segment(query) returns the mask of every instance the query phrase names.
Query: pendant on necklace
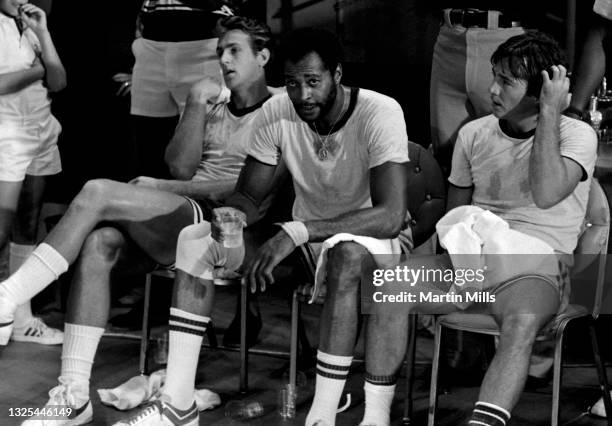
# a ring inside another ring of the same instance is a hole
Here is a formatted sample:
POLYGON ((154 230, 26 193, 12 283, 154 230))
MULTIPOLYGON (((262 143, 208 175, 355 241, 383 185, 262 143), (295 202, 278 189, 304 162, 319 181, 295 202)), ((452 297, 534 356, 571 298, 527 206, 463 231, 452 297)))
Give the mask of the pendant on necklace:
POLYGON ((325 161, 328 157, 328 155, 329 153, 327 148, 323 146, 318 150, 318 156, 321 161, 325 161))

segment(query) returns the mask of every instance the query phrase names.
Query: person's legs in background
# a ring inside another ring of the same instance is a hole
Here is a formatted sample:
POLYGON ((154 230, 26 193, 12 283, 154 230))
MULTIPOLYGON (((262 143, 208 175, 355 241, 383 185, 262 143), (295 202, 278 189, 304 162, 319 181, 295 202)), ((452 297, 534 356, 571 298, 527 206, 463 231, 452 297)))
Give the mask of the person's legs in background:
MULTIPOLYGON (((9 271, 11 274, 17 270, 35 249, 37 243, 38 227, 46 178, 45 176, 38 176, 26 175, 19 198, 16 216, 13 225, 10 247, 9 271)), ((10 338, 15 341, 30 342, 45 344, 61 344, 63 340, 63 332, 47 327, 40 318, 34 317, 31 310, 31 301, 28 301, 18 307, 15 313, 13 333, 10 338)))

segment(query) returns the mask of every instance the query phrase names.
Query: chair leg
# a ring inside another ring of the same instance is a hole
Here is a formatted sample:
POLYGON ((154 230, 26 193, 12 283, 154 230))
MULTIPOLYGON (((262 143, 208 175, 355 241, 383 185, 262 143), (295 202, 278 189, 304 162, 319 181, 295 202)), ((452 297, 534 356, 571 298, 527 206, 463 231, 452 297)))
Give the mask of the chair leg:
POLYGON ((297 290, 295 290, 292 295, 291 314, 291 323, 290 346, 290 383, 295 389, 297 382, 297 368, 298 346, 298 335, 299 313, 300 309, 297 290))
POLYGON ((560 391, 562 383, 563 343, 563 336, 566 323, 560 325, 556 333, 555 341, 555 347, 553 369, 552 401, 551 426, 556 426, 559 424, 560 410, 560 391))
POLYGON ((404 413, 402 421, 402 425, 412 425, 413 401, 414 373, 415 365, 416 340, 417 320, 417 314, 411 314, 409 317, 409 326, 408 328, 409 332, 406 356, 406 393, 404 405, 404 413))
POLYGON ((150 329, 149 314, 151 290, 151 283, 152 277, 150 273, 146 274, 145 283, 143 314, 141 337, 140 357, 139 364, 139 370, 141 375, 145 375, 148 374, 148 363, 149 347, 150 329))
POLYGON ((241 289, 240 300, 240 308, 241 312, 240 323, 240 382, 239 389, 241 393, 246 393, 248 390, 248 349, 246 339, 246 326, 248 302, 248 286, 242 282, 240 284, 241 289))
POLYGON ((599 345, 595 326, 595 322, 592 318, 589 325, 589 328, 594 358, 596 366, 605 409, 608 426, 612 426, 612 403, 609 390, 607 375, 603 361, 603 359, 599 345))
POLYGON ((428 426, 435 426, 435 417, 437 408, 438 396, 438 377, 441 348, 442 326, 439 321, 436 324, 434 344, 434 350, 432 366, 432 373, 430 387, 428 422, 428 426))

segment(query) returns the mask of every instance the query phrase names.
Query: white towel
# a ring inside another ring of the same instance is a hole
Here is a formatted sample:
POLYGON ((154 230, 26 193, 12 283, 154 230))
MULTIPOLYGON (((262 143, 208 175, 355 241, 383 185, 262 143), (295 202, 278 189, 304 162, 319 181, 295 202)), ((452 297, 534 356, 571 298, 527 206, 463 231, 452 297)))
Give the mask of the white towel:
POLYGON ((321 288, 325 281, 326 275, 327 251, 340 242, 351 241, 358 243, 368 250, 373 256, 379 268, 389 268, 393 267, 399 262, 401 250, 398 239, 387 239, 383 240, 370 237, 361 236, 345 233, 341 233, 333 236, 323 242, 317 262, 315 277, 315 283, 311 298, 308 303, 312 303, 316 299, 321 288))
MULTIPOLYGON (((448 250, 454 269, 485 270, 485 280, 479 290, 504 282, 514 277, 531 273, 546 274, 555 274, 558 270, 557 259, 551 246, 539 239, 512 229, 506 221, 491 212, 478 207, 469 205, 458 207, 450 211, 437 223, 436 228, 441 246, 448 250), (509 255, 526 255, 519 257, 509 255)), ((463 290, 455 283, 451 289, 457 293, 463 290)))
MULTIPOLYGON (((111 389, 99 389, 98 393, 103 404, 115 407, 120 410, 129 410, 142 404, 156 399, 161 396, 160 392, 165 380, 166 370, 158 370, 149 376, 143 375, 134 377, 115 388, 111 389)), ((206 389, 195 389, 194 398, 199 411, 202 411, 214 408, 221 404, 221 400, 218 394, 206 389)))

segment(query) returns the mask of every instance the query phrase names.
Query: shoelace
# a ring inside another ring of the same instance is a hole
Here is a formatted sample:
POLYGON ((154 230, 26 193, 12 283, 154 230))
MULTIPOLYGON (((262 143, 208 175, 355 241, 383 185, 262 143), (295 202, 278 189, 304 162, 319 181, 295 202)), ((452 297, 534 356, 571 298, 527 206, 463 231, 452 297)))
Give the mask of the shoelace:
POLYGON ((34 330, 34 336, 38 337, 39 336, 43 335, 48 328, 48 327, 40 318, 36 317, 34 317, 32 321, 30 323, 28 327, 34 330))
POLYGON ((128 420, 127 425, 132 425, 137 424, 141 420, 154 413, 156 409, 161 418, 163 411, 163 405, 161 400, 156 400, 151 402, 144 407, 142 411, 132 418, 128 420))

